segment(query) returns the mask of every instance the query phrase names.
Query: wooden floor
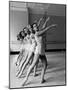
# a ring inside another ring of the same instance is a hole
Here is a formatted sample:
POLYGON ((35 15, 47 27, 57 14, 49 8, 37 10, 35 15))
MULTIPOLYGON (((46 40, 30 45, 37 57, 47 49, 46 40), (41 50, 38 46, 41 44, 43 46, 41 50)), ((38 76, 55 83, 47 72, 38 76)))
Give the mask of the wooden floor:
MULTIPOLYGON (((42 86, 46 86, 61 85, 65 85, 65 52, 47 52, 46 55, 48 62, 48 67, 46 71, 45 76, 46 82, 42 84, 40 83, 41 73, 40 75, 41 71, 41 65, 39 62, 39 66, 37 71, 38 75, 39 76, 34 77, 33 74, 31 74, 25 86, 23 87, 29 87, 42 86)), ((18 79, 16 76, 16 68, 14 63, 15 63, 17 56, 18 55, 10 55, 10 88, 23 88, 22 84, 23 82, 23 77, 22 77, 18 79)))

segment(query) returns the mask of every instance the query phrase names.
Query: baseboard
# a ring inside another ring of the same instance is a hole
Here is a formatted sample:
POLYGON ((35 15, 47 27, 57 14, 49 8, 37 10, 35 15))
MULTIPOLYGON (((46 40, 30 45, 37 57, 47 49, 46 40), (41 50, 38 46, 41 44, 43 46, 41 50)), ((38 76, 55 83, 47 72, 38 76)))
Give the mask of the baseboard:
MULTIPOLYGON (((45 50, 45 52, 55 52, 66 51, 66 49, 49 49, 45 50)), ((10 51, 11 56, 12 55, 19 54, 20 51, 10 51)))

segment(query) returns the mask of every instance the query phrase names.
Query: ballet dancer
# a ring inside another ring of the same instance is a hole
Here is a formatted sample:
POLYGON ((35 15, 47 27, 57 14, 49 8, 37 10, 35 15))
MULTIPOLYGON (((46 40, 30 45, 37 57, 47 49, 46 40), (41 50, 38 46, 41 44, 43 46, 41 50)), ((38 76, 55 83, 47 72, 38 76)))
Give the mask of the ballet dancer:
MULTIPOLYGON (((27 36, 27 31, 28 31, 26 27, 23 29, 23 31, 25 35, 21 46, 19 55, 17 59, 17 66, 18 70, 16 70, 19 71, 19 67, 21 67, 21 63, 24 64, 27 57, 28 57, 28 53, 29 53, 27 49, 29 48, 29 45, 30 47, 29 42, 30 44, 29 35, 30 34, 29 32, 27 36), (27 48, 27 47, 28 47, 28 48, 27 48)), ((16 76, 17 76, 17 74, 18 72, 17 71, 16 76)))
MULTIPOLYGON (((27 47, 29 52, 28 57, 26 61, 23 65, 20 65, 21 67, 18 73, 18 77, 22 77, 20 76, 24 73, 23 72, 28 64, 29 64, 30 60, 32 62, 34 54, 35 49, 37 44, 35 40, 34 33, 34 31, 30 29, 31 32, 30 37, 31 43, 30 47, 31 48, 27 47)), ((30 27, 29 25, 28 29, 30 27)), ((21 64, 22 64, 22 63, 21 62, 21 64)))
POLYGON ((30 74, 32 70, 35 66, 39 59, 40 58, 41 58, 43 66, 41 74, 41 83, 45 82, 44 77, 45 72, 47 67, 47 60, 45 54, 45 47, 43 39, 44 39, 44 35, 47 30, 51 30, 49 29, 57 25, 54 24, 49 26, 45 28, 45 26, 40 32, 36 23, 33 24, 33 29, 35 32, 35 39, 37 43, 36 49, 34 53, 34 58, 32 63, 28 69, 26 76, 23 81, 23 84, 21 85, 25 85, 26 81, 27 81, 30 74))

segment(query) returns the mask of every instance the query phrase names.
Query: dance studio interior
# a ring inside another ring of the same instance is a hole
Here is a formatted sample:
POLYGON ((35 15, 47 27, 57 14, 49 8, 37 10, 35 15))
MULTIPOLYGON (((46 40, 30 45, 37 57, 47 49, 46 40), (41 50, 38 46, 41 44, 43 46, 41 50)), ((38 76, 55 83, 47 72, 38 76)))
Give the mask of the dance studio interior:
MULTIPOLYGON (((40 87, 57 86, 62 86, 66 85, 66 5, 62 4, 58 4, 42 3, 38 3, 26 2, 10 1, 9 2, 9 82, 10 88, 23 88, 22 84, 23 80, 23 78, 24 76, 25 78, 26 73, 24 75, 22 75, 23 77, 19 78, 16 77, 16 70, 15 63, 18 55, 19 55, 21 44, 21 42, 17 40, 17 34, 21 31, 22 31, 24 27, 25 27, 29 24, 31 25, 35 22, 36 22, 41 18, 43 18, 42 23, 41 21, 40 28, 41 28, 43 24, 48 17, 50 17, 50 19, 47 23, 46 26, 48 26, 52 24, 56 24, 57 26, 53 28, 52 28, 45 33, 45 52, 48 64, 48 66, 45 73, 45 80, 47 81, 41 84, 40 81, 41 63, 40 61, 36 72, 40 75, 33 77, 33 74, 31 73, 25 86, 24 87, 37 87, 42 86, 40 87)), ((25 73, 27 70, 29 66, 27 66, 25 70, 25 73)))

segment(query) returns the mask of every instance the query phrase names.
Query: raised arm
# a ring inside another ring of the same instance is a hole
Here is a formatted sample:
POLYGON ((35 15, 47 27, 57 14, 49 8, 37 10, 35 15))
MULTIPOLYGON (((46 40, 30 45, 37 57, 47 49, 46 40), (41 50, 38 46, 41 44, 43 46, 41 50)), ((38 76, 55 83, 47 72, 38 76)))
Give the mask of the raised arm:
POLYGON ((39 26, 41 22, 43 19, 44 18, 40 18, 40 19, 37 24, 39 26))
POLYGON ((43 34, 48 30, 53 27, 57 26, 57 24, 53 24, 49 26, 40 31, 37 32, 37 34, 38 36, 43 34))
POLYGON ((39 21, 37 20, 34 21, 35 24, 36 22, 38 26, 39 26, 41 22, 43 19, 44 18, 40 18, 39 21))
POLYGON ((45 28, 47 23, 50 19, 50 17, 48 17, 42 27, 43 30, 45 28))

